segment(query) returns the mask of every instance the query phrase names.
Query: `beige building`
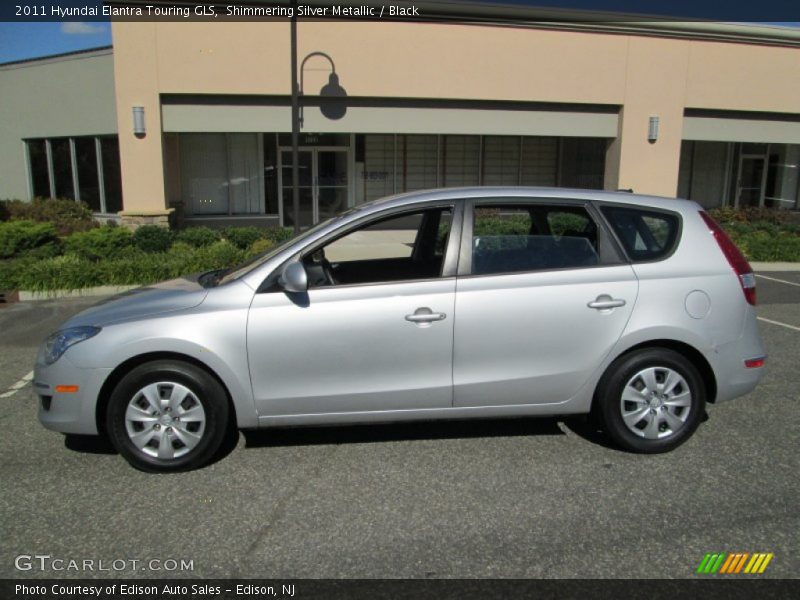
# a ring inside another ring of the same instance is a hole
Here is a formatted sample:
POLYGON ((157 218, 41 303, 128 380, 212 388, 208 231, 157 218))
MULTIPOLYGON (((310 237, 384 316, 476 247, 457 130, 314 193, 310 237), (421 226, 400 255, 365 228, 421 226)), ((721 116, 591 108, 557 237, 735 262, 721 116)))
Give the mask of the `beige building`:
MULTIPOLYGON (((360 202, 407 190, 468 185, 532 185, 614 189, 693 199, 706 206, 760 206, 797 209, 800 162, 800 31, 775 27, 670 23, 543 23, 516 13, 514 25, 331 21, 299 21, 298 35, 305 105, 299 152, 301 225, 307 225, 360 202), (331 106, 347 109, 341 118, 327 118, 319 106, 332 104, 322 92, 334 69, 347 97, 331 106)), ((0 197, 69 196, 86 200, 98 212, 136 221, 163 220, 170 212, 186 223, 292 224, 291 201, 290 22, 114 22, 112 49, 0 66, 0 197), (108 164, 117 159, 121 174, 108 164)))

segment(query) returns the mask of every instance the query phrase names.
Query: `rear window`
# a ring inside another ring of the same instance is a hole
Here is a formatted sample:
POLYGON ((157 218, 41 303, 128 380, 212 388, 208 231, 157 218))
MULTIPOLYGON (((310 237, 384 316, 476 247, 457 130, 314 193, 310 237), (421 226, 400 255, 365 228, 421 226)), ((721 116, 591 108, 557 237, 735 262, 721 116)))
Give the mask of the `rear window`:
POLYGON ((629 257, 635 262, 652 261, 663 258, 672 252, 677 242, 680 225, 680 220, 675 214, 635 208, 625 208, 613 206, 603 206, 601 210, 611 225, 629 257))
POLYGON ((472 254, 472 274, 483 275, 556 269, 592 267, 600 263, 597 245, 597 228, 584 208, 536 204, 493 205, 479 205, 475 207, 473 225, 472 254))

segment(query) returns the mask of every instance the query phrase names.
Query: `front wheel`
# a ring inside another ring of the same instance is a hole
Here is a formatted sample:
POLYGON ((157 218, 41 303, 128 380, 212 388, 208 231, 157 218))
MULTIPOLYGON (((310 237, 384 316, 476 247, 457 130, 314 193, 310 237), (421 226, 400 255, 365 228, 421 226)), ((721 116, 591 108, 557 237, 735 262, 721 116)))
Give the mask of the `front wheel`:
POLYGON ((189 470, 206 464, 220 448, 224 438, 228 420, 228 403, 225 391, 217 380, 205 371, 193 365, 178 361, 156 361, 140 365, 124 376, 112 393, 107 413, 107 429, 113 445, 128 462, 138 469, 151 472, 189 470))
POLYGON ((611 365, 601 381, 598 391, 599 412, 607 433, 615 443, 628 450, 640 453, 660 453, 672 450, 687 440, 694 432, 703 418, 706 400, 705 386, 699 373, 689 360, 675 351, 661 348, 650 348, 634 352, 618 359, 611 365))

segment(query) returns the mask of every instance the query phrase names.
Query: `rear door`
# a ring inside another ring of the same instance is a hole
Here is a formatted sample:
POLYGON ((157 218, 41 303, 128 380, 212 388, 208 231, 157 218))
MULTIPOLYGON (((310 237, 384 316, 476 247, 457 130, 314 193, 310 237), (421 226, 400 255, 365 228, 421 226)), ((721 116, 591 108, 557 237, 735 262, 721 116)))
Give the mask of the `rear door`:
POLYGON ((561 403, 574 396, 606 357, 622 333, 636 302, 638 283, 631 266, 625 262, 591 206, 581 201, 503 198, 495 200, 477 200, 467 203, 457 285, 453 367, 454 406, 488 406, 561 403))

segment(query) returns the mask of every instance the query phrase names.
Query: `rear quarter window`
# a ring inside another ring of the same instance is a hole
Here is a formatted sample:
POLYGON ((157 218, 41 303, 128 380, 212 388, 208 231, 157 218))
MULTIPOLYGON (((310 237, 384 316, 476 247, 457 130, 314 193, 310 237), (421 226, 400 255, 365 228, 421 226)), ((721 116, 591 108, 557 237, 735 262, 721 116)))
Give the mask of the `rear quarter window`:
POLYGON ((632 207, 602 206, 601 210, 611 226, 631 260, 635 262, 655 261, 664 258, 673 252, 678 240, 680 229, 680 219, 676 214, 632 207))

